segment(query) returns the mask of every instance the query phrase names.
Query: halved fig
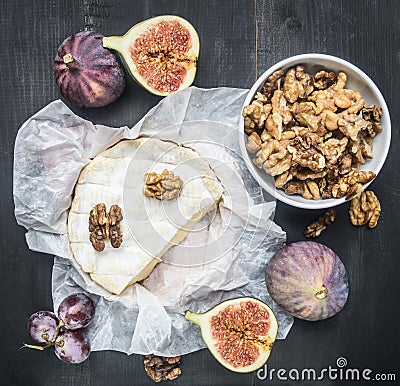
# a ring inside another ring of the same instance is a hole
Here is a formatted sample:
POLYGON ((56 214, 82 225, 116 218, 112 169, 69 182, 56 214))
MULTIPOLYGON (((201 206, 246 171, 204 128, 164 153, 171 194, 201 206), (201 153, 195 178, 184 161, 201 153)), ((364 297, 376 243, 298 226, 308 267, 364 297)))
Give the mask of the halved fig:
POLYGON ((214 357, 224 366, 230 370, 236 372, 245 373, 253 371, 259 368, 267 361, 277 334, 278 326, 276 319, 271 309, 264 303, 256 299, 248 297, 244 297, 225 301, 216 306, 207 312, 202 314, 195 313, 188 311, 185 312, 185 318, 200 326, 203 339, 214 357))
POLYGON ((146 20, 134 26, 123 36, 103 37, 103 46, 120 52, 133 78, 146 89, 154 94, 164 96, 188 87, 193 83, 196 71, 196 62, 198 58, 200 45, 197 33, 193 26, 186 20, 178 16, 164 15, 146 20))

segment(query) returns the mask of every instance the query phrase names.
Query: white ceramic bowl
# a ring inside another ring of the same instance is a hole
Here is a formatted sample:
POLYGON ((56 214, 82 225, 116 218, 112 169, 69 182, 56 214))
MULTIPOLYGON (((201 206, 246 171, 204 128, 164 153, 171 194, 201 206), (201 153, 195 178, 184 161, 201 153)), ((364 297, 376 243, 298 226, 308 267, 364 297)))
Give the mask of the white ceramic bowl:
MULTIPOLYGON (((342 59, 333 56, 322 54, 304 54, 291 57, 276 64, 263 73, 251 88, 244 102, 243 107, 251 103, 255 95, 262 87, 267 78, 275 71, 281 69, 285 71, 289 68, 299 64, 303 64, 306 71, 313 75, 322 69, 335 72, 344 71, 348 77, 346 88, 361 92, 366 104, 374 104, 382 107, 382 116, 381 123, 383 130, 373 140, 373 152, 374 158, 366 161, 365 165, 360 166, 360 170, 370 170, 378 174, 382 167, 387 156, 390 144, 391 134, 391 126, 389 112, 385 101, 380 91, 371 79, 362 71, 352 64, 342 59)), ((241 116, 240 125, 239 140, 242 154, 252 175, 265 190, 279 200, 293 206, 308 209, 316 209, 327 208, 335 206, 345 202, 345 198, 335 199, 308 200, 298 195, 286 195, 283 190, 276 189, 274 183, 274 178, 261 169, 258 169, 251 160, 251 156, 246 149, 247 136, 244 131, 244 120, 241 116)), ((370 184, 364 184, 365 188, 370 184)))

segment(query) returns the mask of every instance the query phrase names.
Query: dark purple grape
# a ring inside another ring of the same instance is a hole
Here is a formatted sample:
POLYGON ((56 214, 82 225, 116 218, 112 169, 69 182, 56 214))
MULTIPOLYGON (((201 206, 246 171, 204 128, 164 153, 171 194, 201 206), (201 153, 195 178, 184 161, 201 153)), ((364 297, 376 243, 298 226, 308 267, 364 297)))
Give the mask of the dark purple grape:
POLYGON ((90 353, 90 343, 84 331, 82 330, 65 330, 60 332, 56 339, 54 347, 56 356, 63 361, 69 363, 75 364, 80 363, 86 360, 90 353))
POLYGON ((58 311, 58 317, 64 322, 66 329, 74 330, 85 327, 91 322, 94 316, 95 312, 95 307, 93 302, 88 296, 83 293, 77 293, 72 295, 71 295, 64 299, 59 306, 58 311))
POLYGON ((58 324, 58 319, 55 314, 49 311, 38 311, 32 315, 29 319, 28 326, 29 333, 33 341, 37 343, 48 343, 53 337, 58 324))

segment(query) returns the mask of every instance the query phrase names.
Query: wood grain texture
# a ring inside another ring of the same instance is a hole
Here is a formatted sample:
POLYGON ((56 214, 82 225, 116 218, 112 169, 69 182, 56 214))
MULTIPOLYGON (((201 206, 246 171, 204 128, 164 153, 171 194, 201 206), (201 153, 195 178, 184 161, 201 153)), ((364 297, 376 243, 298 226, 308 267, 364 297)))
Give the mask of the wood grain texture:
POLYGON ((30 116, 59 95, 53 77, 53 61, 57 47, 72 31, 79 30, 83 22, 81 11, 82 6, 79 2, 39 1, 22 0, 17 2, 11 1, 0 1, 0 53, 1 57, 0 74, 0 99, 2 138, 0 142, 1 213, 0 230, 1 235, 0 274, 0 306, 2 314, 2 333, 0 339, 0 373, 2 377, 1 383, 5 385, 42 385, 51 380, 52 384, 57 384, 57 379, 72 380, 64 383, 69 384, 78 378, 84 381, 88 380, 87 365, 65 371, 63 365, 55 367, 55 357, 51 350, 39 356, 29 350, 20 350, 23 341, 27 340, 27 321, 30 315, 38 310, 51 308, 51 280, 52 258, 48 256, 29 251, 25 243, 24 230, 16 224, 13 211, 12 184, 13 150, 15 136, 20 125, 30 116))
MULTIPOLYGON (((1 64, 0 68, 1 110, 6 129, 1 144, 2 170, 2 202, 1 241, 4 253, 1 257, 4 269, 1 273, 0 288, 4 294, 0 302, 4 315, 4 329, 13 332, 1 337, 0 372, 3 376, 2 385, 133 385, 154 385, 144 372, 143 357, 113 352, 93 353, 85 363, 73 366, 57 361, 51 349, 41 353, 31 350, 18 350, 22 343, 28 339, 26 328, 28 316, 40 309, 49 309, 51 304, 51 277, 52 257, 28 251, 24 238, 24 230, 15 224, 12 199, 12 159, 14 138, 19 127, 26 119, 50 101, 60 97, 53 78, 53 60, 58 46, 67 36, 84 29, 96 30, 106 35, 122 35, 133 25, 147 18, 163 14, 177 14, 190 20, 198 31, 201 41, 201 49, 198 75, 194 84, 199 87, 215 87, 221 85, 243 87, 255 80, 255 62, 254 7, 252 2, 245 6, 241 0, 231 2, 231 8, 227 10, 224 2, 156 1, 136 1, 94 0, 52 2, 44 1, 22 1, 17 4, 10 1, 1 3, 1 64), (247 58, 240 53, 246 50, 248 54, 247 58), (209 11, 214 18, 206 17, 209 11)), ((160 98, 150 94, 128 77, 127 88, 119 100, 108 107, 91 110, 75 108, 66 101, 73 111, 94 122, 115 126, 134 125, 160 98)), ((178 386, 187 384, 240 386, 252 384, 253 374, 237 375, 229 372, 215 362, 206 350, 184 357, 182 376, 172 383, 178 386)))
MULTIPOLYGON (((37 310, 51 308, 51 257, 29 251, 24 241, 24 230, 16 224, 13 213, 12 190, 13 145, 17 130, 26 119, 49 102, 60 97, 53 78, 53 60, 57 47, 68 36, 80 30, 91 29, 107 35, 120 35, 141 20, 162 14, 176 14, 187 18, 199 32, 201 48, 195 85, 199 87, 233 86, 250 88, 257 75, 278 61, 292 55, 308 52, 321 52, 340 56, 356 64, 371 77, 382 91, 390 108, 393 127, 391 150, 384 168, 371 187, 382 201, 382 215, 378 226, 374 231, 352 227, 348 221, 347 204, 338 208, 337 220, 319 239, 337 252, 347 267, 350 279, 351 291, 349 302, 341 313, 331 319, 318 323, 296 322, 286 341, 277 342, 268 363, 269 368, 321 368, 333 365, 339 356, 347 357, 350 367, 369 367, 378 372, 397 372, 398 365, 400 333, 397 306, 397 295, 400 290, 398 253, 400 246, 397 227, 400 207, 399 135, 397 127, 400 119, 399 80, 397 73, 400 63, 400 8, 397 0, 307 1, 284 0, 224 1, 156 0, 152 1, 138 0, 20 0, 16 2, 5 0, 0 3, 0 103, 2 126, 0 183, 1 233, 0 308, 2 312, 0 342, 0 372, 3 385, 150 385, 155 384, 144 374, 142 356, 129 356, 116 352, 96 352, 82 365, 67 365, 57 360, 51 350, 42 353, 18 349, 27 338, 26 326, 29 315, 37 310)), ((310 382, 258 380, 254 374, 240 375, 230 373, 217 363, 206 350, 183 357, 182 376, 175 381, 165 383, 174 385, 225 386, 263 384, 306 385, 310 382)), ((148 93, 128 77, 127 89, 118 101, 107 107, 94 110, 80 109, 70 106, 75 112, 95 122, 117 126, 134 124, 161 99, 148 93)), ((278 202, 276 220, 287 232, 289 241, 304 240, 303 228, 322 213, 291 208, 278 202)), ((319 385, 342 384, 324 379, 319 385)))
MULTIPOLYGON (((348 368, 370 368, 377 372, 396 372, 398 368, 397 361, 399 350, 395 342, 400 342, 400 327, 396 320, 400 313, 393 308, 394 295, 400 291, 398 276, 400 271, 400 261, 396 256, 400 246, 397 228, 400 213, 398 157, 399 142, 398 123, 400 119, 399 106, 399 78, 395 73, 400 61, 399 23, 400 11, 399 4, 391 1, 261 1, 257 2, 258 44, 258 68, 261 73, 278 61, 294 55, 312 52, 325 53, 341 57, 358 66, 371 77, 383 93, 391 113, 392 127, 392 144, 385 166, 370 188, 376 192, 382 204, 382 213, 377 229, 358 228, 351 225, 348 216, 348 203, 337 208, 337 221, 326 230, 318 240, 334 249, 342 259, 348 271, 350 283, 350 297, 343 311, 333 318, 317 323, 309 323, 297 320, 287 340, 278 344, 268 363, 270 368, 308 368, 321 369, 330 365, 335 366, 337 357, 344 356, 348 361, 348 368)), ((289 242, 304 240, 303 231, 308 224, 321 215, 324 211, 309 211, 292 208, 278 202, 276 220, 287 232, 289 242)), ((310 384, 305 382, 280 382, 286 385, 310 384)), ((321 384, 338 384, 325 379, 321 384)), ((265 381, 257 380, 256 385, 262 385, 265 381)))

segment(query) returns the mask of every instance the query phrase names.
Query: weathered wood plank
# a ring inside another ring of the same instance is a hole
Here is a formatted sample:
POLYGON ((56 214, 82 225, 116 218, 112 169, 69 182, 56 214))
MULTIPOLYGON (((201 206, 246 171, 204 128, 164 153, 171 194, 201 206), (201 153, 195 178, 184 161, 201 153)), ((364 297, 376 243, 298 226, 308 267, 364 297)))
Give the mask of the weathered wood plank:
MULTIPOLYGON (((398 292, 400 288, 397 277, 400 270, 400 264, 397 254, 400 244, 395 224, 399 218, 398 159, 399 134, 396 127, 399 120, 399 80, 395 73, 400 63, 399 24, 400 9, 395 1, 281 1, 277 0, 269 1, 257 0, 258 50, 258 66, 260 74, 278 61, 293 55, 312 52, 325 53, 341 57, 357 65, 372 78, 385 96, 392 118, 392 147, 385 165, 379 176, 371 186, 381 200, 382 212, 378 227, 374 230, 352 227, 348 217, 348 203, 337 208, 337 221, 323 233, 319 240, 334 249, 342 259, 348 270, 351 291, 348 303, 342 312, 333 318, 319 323, 297 321, 287 340, 277 344, 268 363, 270 368, 311 368, 320 369, 335 364, 338 357, 343 356, 348 359, 348 367, 371 368, 378 370, 395 371, 398 366, 395 359, 399 354, 393 342, 400 339, 400 330, 396 327, 388 327, 398 311, 393 309, 393 294, 398 292), (374 350, 369 349, 372 338, 374 342, 374 350)), ((322 211, 309 211, 292 208, 279 202, 275 219, 287 232, 289 242, 304 240, 303 232, 306 226, 324 212, 322 211)), ((320 384, 331 384, 327 377, 320 384)), ((257 384, 261 385, 268 381, 258 380, 257 384)), ((306 381, 295 384, 310 384, 306 381)))
POLYGON ((89 383, 88 365, 72 368, 57 362, 51 349, 42 355, 32 350, 19 350, 23 341, 28 341, 27 328, 27 320, 30 314, 38 310, 51 308, 51 280, 52 258, 29 251, 25 243, 24 230, 16 224, 13 211, 12 190, 12 172, 14 139, 19 126, 30 116, 50 101, 57 98, 59 94, 53 78, 53 62, 57 46, 73 31, 78 30, 82 24, 80 2, 36 1, 23 0, 18 2, 4 1, 0 3, 0 54, 1 58, 0 73, 0 105, 2 121, 2 139, 0 143, 0 157, 2 166, 0 170, 1 188, 1 199, 0 244, 2 252, 0 256, 0 290, 2 294, 0 301, 2 313, 2 330, 6 332, 0 337, 1 345, 0 371, 4 385, 45 384, 49 378, 54 385, 58 379, 69 380, 63 384, 73 384, 73 380, 79 378, 82 384, 89 383))
MULTIPOLYGON (((0 281, 2 320, 0 371, 4 385, 64 385, 153 384, 144 373, 141 357, 112 352, 93 353, 88 361, 81 365, 71 366, 56 360, 51 349, 43 353, 18 349, 27 338, 26 321, 30 314, 51 306, 51 257, 28 251, 24 238, 24 230, 16 225, 13 214, 12 191, 13 144, 17 130, 24 120, 50 101, 60 97, 52 75, 53 58, 58 45, 71 34, 87 27, 109 35, 122 34, 132 25, 146 18, 167 13, 178 14, 190 20, 197 29, 201 40, 201 53, 195 85, 201 87, 231 86, 250 87, 255 78, 257 65, 259 74, 284 57, 306 52, 323 52, 340 56, 352 62, 368 73, 382 91, 388 103, 394 128, 391 151, 384 168, 372 187, 381 199, 383 212, 378 227, 374 230, 353 228, 348 221, 346 204, 339 207, 336 223, 321 236, 320 241, 334 248, 342 258, 349 272, 351 288, 349 303, 340 315, 320 323, 297 321, 287 340, 277 342, 268 364, 270 368, 321 368, 334 365, 339 356, 347 357, 350 367, 371 368, 378 372, 396 372, 400 331, 396 322, 398 315, 396 307, 400 285, 397 277, 400 267, 397 253, 400 248, 397 227, 400 201, 398 156, 400 139, 396 126, 399 119, 399 81, 397 70, 400 64, 400 9, 396 0, 310 1, 256 0, 257 21, 254 25, 254 1, 167 1, 92 0, 68 1, 23 0, 16 2, 0 1, 1 34, 0 47, 0 103, 3 136, 0 142, 0 201, 1 215, 0 228, 1 264, 0 281), (255 54, 255 31, 257 27, 257 50, 255 54)), ((207 350, 183 357, 183 375, 171 384, 180 385, 234 385, 267 384, 267 381, 253 379, 253 375, 237 375, 229 372, 216 363, 207 350)), ((73 110, 98 123, 131 126, 159 100, 130 80, 127 89, 120 100, 107 108, 92 110, 73 110)), ((279 203, 275 220, 287 230, 289 241, 303 240, 303 228, 321 213, 294 209, 279 203)), ((326 378, 320 385, 333 384, 326 378)), ((288 381, 284 384, 310 384, 288 381)))
MULTIPOLYGON (((2 329, 11 333, 3 334, 0 341, 5 353, 1 355, 0 369, 3 384, 22 385, 110 385, 154 384, 144 372, 141 356, 129 356, 114 352, 93 353, 85 364, 72 366, 58 361, 50 349, 42 353, 31 350, 19 350, 22 342, 28 340, 26 325, 29 315, 37 310, 51 307, 51 277, 52 257, 29 252, 24 239, 24 230, 16 225, 13 214, 12 191, 12 168, 14 139, 19 126, 30 116, 49 102, 60 97, 53 76, 53 60, 59 44, 68 36, 80 30, 93 29, 107 35, 122 34, 136 23, 150 17, 162 14, 177 14, 190 20, 199 32, 201 43, 201 53, 195 85, 199 87, 233 86, 248 87, 254 79, 255 60, 254 7, 252 2, 232 1, 228 8, 224 2, 97 0, 64 1, 25 0, 17 2, 5 1, 0 4, 1 31, 0 102, 3 121, 3 139, 0 144, 1 170, 1 209, 2 219, 0 224, 2 253, 1 257, 0 288, 3 294, 0 302, 3 313, 2 329)), ((109 107, 93 110, 78 109, 68 104, 77 113, 95 122, 117 126, 124 125, 133 126, 160 98, 149 94, 128 77, 127 89, 119 100, 109 107)), ((172 384, 231 385, 251 385, 253 374, 238 376, 229 372, 215 362, 207 351, 202 351, 185 357, 183 361, 183 375, 172 384)))

